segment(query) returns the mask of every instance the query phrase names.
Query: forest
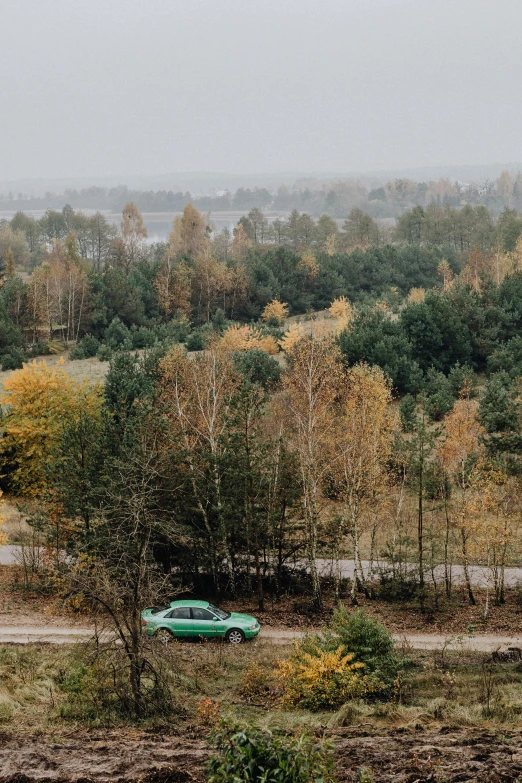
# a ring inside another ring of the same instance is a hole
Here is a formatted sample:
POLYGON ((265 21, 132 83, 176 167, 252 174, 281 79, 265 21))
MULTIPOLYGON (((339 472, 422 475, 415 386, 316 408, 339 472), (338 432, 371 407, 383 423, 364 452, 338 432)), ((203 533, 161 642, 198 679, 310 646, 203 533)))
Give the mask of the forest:
MULTIPOLYGON (((94 637, 71 653, 41 646, 27 652, 0 651, 5 694, 0 701, 0 722, 21 719, 33 729, 58 725, 176 727, 201 760, 200 737, 211 731, 213 751, 206 766, 209 781, 229 780, 230 770, 263 769, 268 753, 274 770, 292 769, 290 780, 334 780, 331 751, 306 733, 364 725, 465 726, 518 726, 520 676, 509 669, 509 705, 491 658, 456 653, 464 635, 513 624, 520 598, 510 575, 520 565, 522 480, 522 217, 511 208, 494 217, 483 207, 415 207, 402 215, 393 233, 385 232, 371 216, 353 208, 341 227, 330 216, 294 212, 274 227, 256 207, 240 220, 233 234, 213 230, 209 217, 190 204, 176 217, 167 244, 150 244, 138 206, 126 204, 118 231, 99 213, 89 217, 68 207, 36 220, 20 212, 0 226, 0 357, 2 362, 0 488, 24 520, 9 540, 21 555, 10 590, 74 620, 95 625, 94 637), (250 607, 265 628, 279 622, 312 629, 276 654, 267 644, 234 654, 211 645, 188 652, 142 634, 142 610, 181 595, 209 598, 232 609, 250 607), (382 619, 393 627, 456 628, 431 663, 395 641, 382 619), (101 383, 88 375, 95 365, 105 367, 101 383), (70 369, 85 366, 83 380, 70 369)), ((374 780, 364 767, 343 779, 374 780)), ((360 758, 354 743, 347 767, 360 758)), ((418 775, 425 762, 407 762, 418 775)))
MULTIPOLYGON (((121 497, 136 482, 150 478, 154 509, 143 509, 156 526, 150 534, 151 557, 182 584, 209 580, 219 595, 256 590, 262 607, 265 589, 276 595, 304 567, 314 605, 321 607, 321 581, 316 565, 318 557, 354 559, 356 573, 349 590, 353 604, 361 593, 407 591, 425 605, 427 573, 443 566, 446 597, 451 596, 451 566, 462 565, 471 604, 475 601, 467 563, 487 560, 496 601, 504 600, 504 568, 518 558, 517 502, 519 497, 520 425, 519 377, 522 373, 522 218, 512 209, 494 220, 484 208, 422 210, 420 234, 410 228, 421 216, 417 207, 399 219, 394 238, 384 243, 374 219, 353 209, 340 231, 332 218, 293 213, 285 224, 285 242, 269 242, 264 214, 254 208, 231 235, 213 232, 207 217, 189 204, 176 219, 167 245, 148 245, 141 213, 132 202, 125 207, 118 233, 99 214, 89 218, 67 207, 35 221, 21 213, 0 227, 2 265, 0 354, 3 370, 15 370, 3 382, 2 486, 5 491, 41 501, 38 523, 57 551, 91 546, 91 521, 111 517, 111 497, 121 497), (104 387, 75 381, 59 365, 49 366, 34 358, 66 351, 71 361, 95 357, 110 364, 104 387), (172 539, 161 519, 176 520, 172 539), (489 497, 477 521, 477 497, 489 497)), ((439 602, 439 585, 433 576, 429 601, 439 602)), ((343 590, 338 565, 335 591, 343 590)))

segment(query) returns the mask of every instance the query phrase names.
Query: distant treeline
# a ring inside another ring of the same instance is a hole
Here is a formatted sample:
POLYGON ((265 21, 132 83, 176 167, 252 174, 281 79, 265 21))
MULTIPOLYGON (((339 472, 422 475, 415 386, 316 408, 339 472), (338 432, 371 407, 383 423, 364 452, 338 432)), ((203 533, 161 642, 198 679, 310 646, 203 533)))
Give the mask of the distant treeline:
POLYGON ((21 193, 0 195, 0 209, 61 209, 66 202, 75 208, 100 210, 121 211, 127 202, 133 201, 144 212, 181 212, 189 202, 203 212, 239 210, 246 211, 254 208, 281 211, 302 210, 316 217, 324 213, 336 218, 344 218, 354 206, 377 218, 396 218, 416 206, 427 207, 431 204, 460 208, 466 205, 483 205, 496 215, 506 208, 522 209, 522 172, 514 176, 505 170, 496 180, 486 180, 480 183, 465 184, 444 179, 425 182, 415 182, 409 179, 395 179, 371 188, 359 180, 351 179, 319 183, 313 180, 296 182, 293 187, 280 186, 274 193, 263 187, 239 188, 233 193, 225 190, 202 196, 195 196, 188 192, 170 190, 148 191, 130 189, 125 186, 107 188, 94 186, 78 190, 69 188, 62 194, 47 193, 39 197, 21 193))

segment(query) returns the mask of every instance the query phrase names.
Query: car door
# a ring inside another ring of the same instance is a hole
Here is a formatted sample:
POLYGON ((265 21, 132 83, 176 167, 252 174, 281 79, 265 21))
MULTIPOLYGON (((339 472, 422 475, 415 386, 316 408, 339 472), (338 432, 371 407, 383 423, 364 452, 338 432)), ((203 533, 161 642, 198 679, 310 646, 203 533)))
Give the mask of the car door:
POLYGON ((212 638, 219 635, 219 630, 220 622, 209 610, 198 607, 192 607, 192 615, 194 634, 196 636, 208 637, 212 638))
POLYGON ((176 607, 171 612, 166 615, 166 625, 175 637, 189 637, 193 636, 193 624, 190 607, 176 607))

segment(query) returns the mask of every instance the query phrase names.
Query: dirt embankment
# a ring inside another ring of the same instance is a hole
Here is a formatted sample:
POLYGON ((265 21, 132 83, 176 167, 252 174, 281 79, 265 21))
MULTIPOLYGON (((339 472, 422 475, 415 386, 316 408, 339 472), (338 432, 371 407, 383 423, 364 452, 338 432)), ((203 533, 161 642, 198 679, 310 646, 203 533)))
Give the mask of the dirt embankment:
MULTIPOLYGON (((0 739, 0 783, 28 783, 43 780, 65 783, 100 783, 105 780, 123 783, 201 783, 205 780, 204 765, 209 753, 205 738, 187 734, 180 736, 159 736, 137 731, 113 731, 87 733, 75 732, 61 737, 49 738, 3 735, 0 739)), ((393 730, 384 734, 359 728, 339 729, 333 737, 338 783, 355 783, 361 768, 371 769, 375 783, 426 783, 430 782, 463 783, 469 782, 496 783, 521 780, 522 772, 522 738, 520 733, 506 731, 500 735, 485 730, 444 728, 437 732, 393 730)))

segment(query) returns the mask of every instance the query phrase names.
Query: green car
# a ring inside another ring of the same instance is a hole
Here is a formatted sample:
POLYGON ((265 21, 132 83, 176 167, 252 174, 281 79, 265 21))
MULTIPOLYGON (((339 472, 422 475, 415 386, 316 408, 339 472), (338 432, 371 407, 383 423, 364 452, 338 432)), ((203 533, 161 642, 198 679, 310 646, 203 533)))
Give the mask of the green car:
POLYGON ((142 625, 145 632, 152 636, 156 636, 166 642, 173 638, 221 638, 232 644, 239 644, 258 635, 260 626, 256 618, 245 614, 225 612, 207 601, 197 600, 180 600, 171 602, 169 606, 161 609, 153 608, 145 609, 142 613, 142 625))

